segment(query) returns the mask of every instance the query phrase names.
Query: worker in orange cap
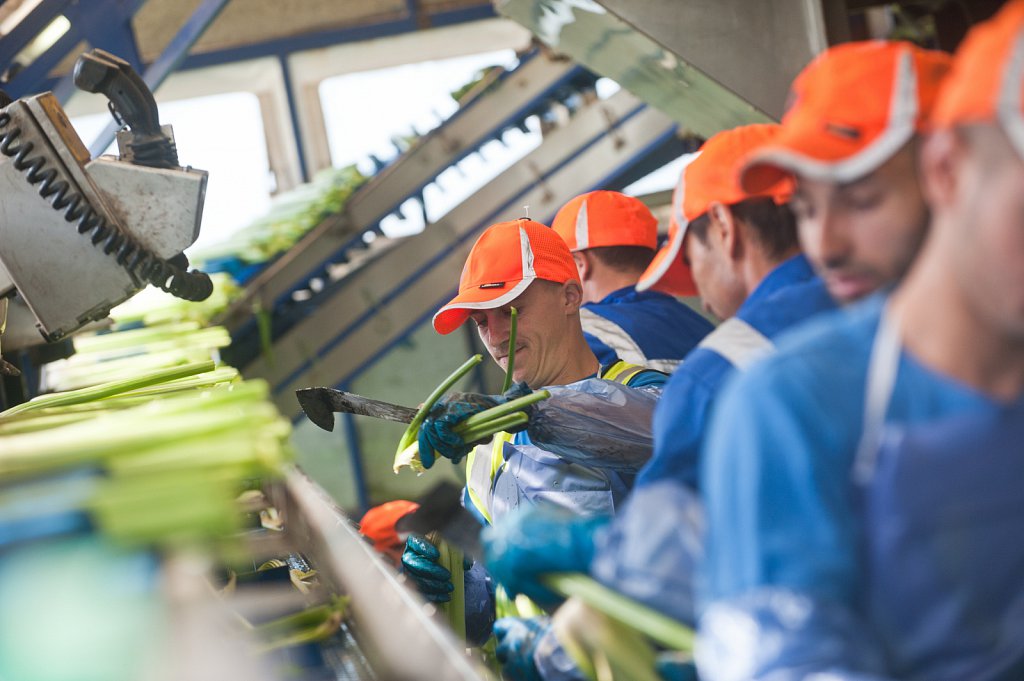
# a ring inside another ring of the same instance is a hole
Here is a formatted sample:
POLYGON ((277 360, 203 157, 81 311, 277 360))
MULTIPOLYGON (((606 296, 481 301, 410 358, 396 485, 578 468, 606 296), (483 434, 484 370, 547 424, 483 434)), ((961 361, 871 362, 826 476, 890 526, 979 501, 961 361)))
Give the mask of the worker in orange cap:
MULTIPOLYGON (((549 227, 523 218, 490 226, 472 248, 460 279, 458 294, 432 318, 438 333, 449 334, 471 319, 490 355, 501 368, 507 369, 510 309, 516 307, 518 318, 513 379, 528 389, 554 388, 552 397, 535 407, 528 431, 499 438, 485 453, 460 442, 452 444, 448 431, 458 422, 450 417, 464 399, 459 396, 435 406, 420 432, 420 456, 425 466, 432 465, 435 453, 457 462, 467 455, 468 505, 486 522, 526 500, 542 497, 581 514, 611 512, 629 487, 616 474, 585 474, 581 487, 565 486, 565 479, 571 478, 577 466, 590 462, 596 465, 634 473, 642 464, 638 457, 604 462, 592 444, 581 431, 588 429, 600 431, 599 422, 622 423, 649 415, 657 396, 626 391, 624 387, 660 387, 667 379, 666 374, 620 360, 602 367, 585 341, 580 321, 582 287, 572 256, 562 239, 549 227), (566 413, 561 394, 591 394, 595 399, 579 404, 595 408, 606 402, 602 413, 566 413), (524 466, 545 472, 527 476, 503 476, 503 471, 520 469, 524 466), (505 445, 510 444, 532 454, 511 460, 505 445), (558 422, 560 417, 594 419, 594 423, 558 422), (555 448, 555 454, 534 452, 537 444, 555 448), (560 424, 574 432, 561 442, 560 424), (610 396, 627 396, 621 404, 611 405, 610 396), (640 405, 639 411, 632 413, 626 401, 640 405)), ((478 401, 473 408, 484 408, 489 405, 478 401)), ((637 424, 638 431, 649 428, 649 424, 637 424)), ((471 413, 463 410, 457 417, 466 418, 471 413)), ((639 455, 646 461, 650 450, 639 455)))
MULTIPOLYGON (((699 517, 700 505, 696 492, 700 446, 716 395, 729 377, 774 349, 774 339, 800 321, 834 306, 826 288, 799 251, 793 216, 783 203, 791 188, 786 181, 757 195, 747 195, 738 185, 738 170, 747 153, 778 133, 778 125, 750 125, 713 135, 687 162, 674 195, 669 240, 638 284, 649 288, 665 279, 698 290, 706 308, 727 320, 703 340, 672 375, 655 412, 655 454, 638 476, 635 490, 615 518, 597 531, 595 523, 555 517, 539 507, 501 521, 486 532, 487 567, 512 593, 524 592, 542 604, 552 604, 552 596, 543 585, 541 576, 548 572, 590 571, 600 582, 675 618, 693 623, 693 567, 695 550, 700 546, 700 530, 692 518, 699 517)), ((544 680, 563 679, 556 671, 564 666, 564 654, 541 638, 532 652, 544 680)))
POLYGON ((961 46, 934 110, 933 131, 923 143, 920 173, 932 216, 928 241, 901 285, 889 296, 813 321, 776 353, 741 376, 723 393, 708 436, 702 480, 708 524, 704 604, 697 647, 701 679, 808 679, 1000 680, 1024 678, 1024 496, 1019 491, 1024 474, 1024 87, 1024 0, 1012 0, 991 20, 974 28, 961 46))
POLYGON ((713 327, 707 320, 668 294, 656 290, 637 291, 636 283, 651 261, 657 249, 657 220, 641 200, 613 191, 594 191, 575 197, 560 209, 553 220, 552 227, 564 240, 572 253, 583 287, 583 305, 580 314, 586 340, 602 365, 620 359, 670 373, 713 327))
MULTIPOLYGON (((667 374, 621 361, 602 367, 586 342, 580 322, 582 287, 573 258, 563 240, 552 229, 525 218, 489 226, 475 243, 464 266, 457 295, 434 316, 433 324, 438 333, 449 334, 471 319, 490 355, 499 366, 507 369, 511 307, 516 307, 518 318, 513 376, 519 391, 546 388, 552 396, 531 408, 529 427, 525 431, 499 434, 488 444, 464 443, 452 430, 463 418, 500 402, 504 397, 457 393, 438 403, 420 428, 419 451, 423 466, 430 468, 438 455, 457 463, 467 456, 466 506, 486 524, 520 506, 544 502, 579 516, 609 516, 626 496, 636 473, 651 454, 650 419, 667 374)), ((437 568, 435 552, 412 537, 402 560, 407 571, 433 600, 446 600, 453 585, 437 568)))
POLYGON ((370 508, 359 521, 359 532, 371 542, 375 550, 385 556, 393 565, 398 566, 405 547, 406 538, 399 533, 396 528, 396 523, 402 518, 418 509, 419 505, 414 502, 406 500, 393 500, 370 508))
POLYGON ((742 175, 743 188, 756 193, 776 184, 782 176, 795 175, 796 186, 791 205, 797 217, 801 246, 839 303, 850 302, 897 283, 908 269, 925 236, 929 213, 919 185, 917 155, 920 134, 926 127, 943 77, 949 69, 949 54, 926 50, 901 42, 871 41, 849 43, 830 48, 803 70, 794 81, 780 134, 750 156, 742 175))

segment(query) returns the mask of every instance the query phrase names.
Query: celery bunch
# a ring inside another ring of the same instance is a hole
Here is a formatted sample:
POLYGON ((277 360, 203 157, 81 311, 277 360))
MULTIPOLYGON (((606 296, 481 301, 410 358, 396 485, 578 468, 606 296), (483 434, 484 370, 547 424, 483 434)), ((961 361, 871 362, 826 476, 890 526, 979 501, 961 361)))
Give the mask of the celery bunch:
POLYGON ((570 573, 549 574, 544 581, 548 587, 569 599, 556 613, 553 620, 554 631, 559 641, 588 678, 594 681, 626 680, 631 681, 658 681, 659 677, 654 668, 656 652, 652 642, 668 649, 692 654, 695 634, 689 627, 606 587, 586 575, 570 573))
POLYGON ((268 651, 327 639, 336 632, 346 614, 349 601, 349 597, 334 597, 331 601, 278 619, 255 626, 253 630, 263 642, 260 651, 268 651))
POLYGON ((427 535, 427 539, 437 548, 440 554, 438 564, 449 571, 451 575, 451 581, 454 586, 450 601, 439 604, 452 630, 460 639, 464 640, 466 636, 465 607, 465 581, 464 577, 463 552, 454 547, 447 542, 435 531, 427 535))

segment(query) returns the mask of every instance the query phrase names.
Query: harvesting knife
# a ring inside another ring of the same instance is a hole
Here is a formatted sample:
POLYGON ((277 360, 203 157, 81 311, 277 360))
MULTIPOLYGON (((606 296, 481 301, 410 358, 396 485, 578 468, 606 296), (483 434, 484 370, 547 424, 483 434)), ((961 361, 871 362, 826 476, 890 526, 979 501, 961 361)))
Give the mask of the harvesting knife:
POLYGON ((297 399, 306 416, 317 426, 328 431, 334 431, 334 413, 349 413, 405 423, 410 423, 416 413, 415 409, 363 397, 355 394, 323 387, 314 387, 296 390, 297 399))

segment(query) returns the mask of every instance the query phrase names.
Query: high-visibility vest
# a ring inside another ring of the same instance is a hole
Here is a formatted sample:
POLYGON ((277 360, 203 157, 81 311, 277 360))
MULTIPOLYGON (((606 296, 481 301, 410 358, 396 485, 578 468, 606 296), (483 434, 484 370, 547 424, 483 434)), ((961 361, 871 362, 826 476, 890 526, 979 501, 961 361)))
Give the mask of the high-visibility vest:
MULTIPOLYGON (((493 496, 494 481, 506 463, 504 456, 504 445, 513 441, 514 433, 501 432, 494 435, 489 443, 477 446, 469 454, 467 458, 466 478, 469 501, 489 523, 493 522, 491 511, 493 496)), ((620 360, 599 371, 597 377, 629 386, 632 380, 648 368, 620 360)))

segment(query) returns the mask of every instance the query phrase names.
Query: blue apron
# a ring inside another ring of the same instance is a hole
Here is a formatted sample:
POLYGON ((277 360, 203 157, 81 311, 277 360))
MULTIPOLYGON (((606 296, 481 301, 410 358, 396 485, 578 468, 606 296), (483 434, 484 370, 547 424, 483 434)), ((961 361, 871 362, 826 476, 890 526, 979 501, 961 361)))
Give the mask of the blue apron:
POLYGON ((898 679, 929 681, 1024 679, 1024 401, 980 414, 965 414, 923 424, 885 425, 884 420, 895 382, 902 347, 895 323, 884 310, 869 364, 864 433, 853 469, 864 513, 865 618, 881 644, 887 673, 898 679))

